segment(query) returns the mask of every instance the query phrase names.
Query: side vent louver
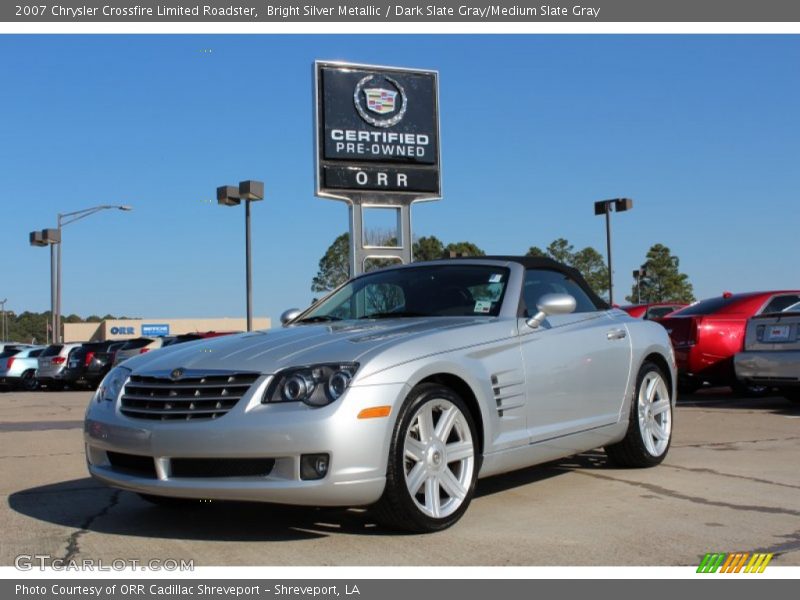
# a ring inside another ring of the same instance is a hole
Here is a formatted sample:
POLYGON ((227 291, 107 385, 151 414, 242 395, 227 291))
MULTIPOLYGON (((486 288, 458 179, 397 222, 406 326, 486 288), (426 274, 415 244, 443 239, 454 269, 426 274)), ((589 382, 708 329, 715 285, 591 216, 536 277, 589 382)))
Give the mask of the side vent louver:
POLYGON ((493 394, 499 416, 503 417, 505 412, 511 410, 520 408, 524 406, 524 382, 520 372, 515 370, 499 372, 491 376, 491 381, 493 394))

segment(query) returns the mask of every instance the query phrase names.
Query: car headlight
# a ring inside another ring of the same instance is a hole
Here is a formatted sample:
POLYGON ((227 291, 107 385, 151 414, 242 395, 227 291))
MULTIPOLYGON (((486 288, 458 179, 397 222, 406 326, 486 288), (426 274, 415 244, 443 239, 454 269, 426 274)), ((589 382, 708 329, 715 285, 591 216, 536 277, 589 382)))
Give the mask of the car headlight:
POLYGON ((340 398, 347 389, 358 368, 358 363, 330 363, 287 369, 277 374, 268 388, 263 399, 264 403, 279 402, 295 402, 300 401, 312 406, 324 406, 340 398))
POLYGON ((94 398, 95 402, 108 401, 115 401, 118 397, 132 370, 124 367, 119 366, 114 368, 106 375, 97 388, 94 398))

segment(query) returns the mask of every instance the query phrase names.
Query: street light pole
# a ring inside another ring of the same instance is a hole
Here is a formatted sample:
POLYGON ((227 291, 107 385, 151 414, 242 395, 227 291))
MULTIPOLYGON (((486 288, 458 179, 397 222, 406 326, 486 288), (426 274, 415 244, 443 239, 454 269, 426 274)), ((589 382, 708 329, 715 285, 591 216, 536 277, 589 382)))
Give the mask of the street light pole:
POLYGON ((245 202, 245 232, 246 254, 246 303, 247 321, 246 326, 248 332, 253 330, 252 288, 252 271, 251 248, 251 218, 250 205, 251 201, 248 198, 245 202))
POLYGON ((607 246, 608 281, 609 295, 609 304, 613 306, 613 280, 612 257, 611 230, 611 221, 610 214, 614 209, 617 212, 623 212, 631 209, 633 205, 633 200, 628 198, 618 198, 594 202, 594 207, 595 215, 605 215, 607 246))
POLYGON ((0 301, 1 313, 0 321, 2 324, 2 337, 0 337, 0 342, 5 342, 7 333, 6 332, 6 322, 5 309, 5 305, 7 301, 7 298, 0 301))
POLYGON ((613 269, 612 264, 611 221, 610 216, 611 212, 610 205, 605 212, 605 217, 607 245, 607 258, 608 272, 609 304, 613 307, 613 269))
POLYGON ((55 300, 55 313, 53 337, 54 344, 64 341, 61 332, 62 268, 61 241, 61 233, 63 227, 76 221, 101 211, 111 209, 117 209, 123 211, 131 211, 132 207, 128 205, 99 205, 97 206, 67 213, 59 213, 57 220, 58 241, 56 251, 55 300))
POLYGON ((49 337, 47 334, 48 343, 55 343, 56 319, 56 295, 57 281, 56 244, 51 242, 50 247, 51 297, 51 309, 50 328, 49 337))
POLYGON ((247 331, 253 331, 252 275, 251 240, 251 201, 259 201, 263 199, 264 189, 263 181, 247 180, 239 183, 238 188, 234 186, 222 186, 217 188, 217 199, 219 204, 227 206, 235 206, 240 204, 241 200, 245 199, 245 247, 246 293, 246 309, 247 331))

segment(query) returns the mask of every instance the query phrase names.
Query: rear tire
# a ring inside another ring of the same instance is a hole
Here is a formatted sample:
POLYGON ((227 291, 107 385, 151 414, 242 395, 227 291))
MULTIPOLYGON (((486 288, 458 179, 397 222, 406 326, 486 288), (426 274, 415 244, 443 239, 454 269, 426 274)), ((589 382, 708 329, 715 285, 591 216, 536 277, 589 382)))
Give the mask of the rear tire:
POLYGON ((660 367, 654 363, 648 361, 643 364, 638 374, 635 392, 631 402, 627 432, 622 441, 605 447, 606 454, 611 462, 619 466, 641 468, 655 466, 663 461, 671 444, 672 424, 672 401, 668 381, 660 367))
POLYGON ((440 531, 451 526, 464 515, 473 497, 480 463, 477 432, 472 414, 464 401, 452 389, 436 384, 422 384, 413 389, 401 407, 391 440, 384 494, 372 510, 377 521, 390 528, 421 533, 440 531))
POLYGON ((35 370, 30 370, 24 372, 21 379, 20 386, 23 390, 28 391, 33 391, 37 389, 39 384, 35 377, 35 370))
POLYGON ((800 404, 800 389, 796 388, 785 389, 781 390, 782 395, 791 402, 796 404, 800 404))

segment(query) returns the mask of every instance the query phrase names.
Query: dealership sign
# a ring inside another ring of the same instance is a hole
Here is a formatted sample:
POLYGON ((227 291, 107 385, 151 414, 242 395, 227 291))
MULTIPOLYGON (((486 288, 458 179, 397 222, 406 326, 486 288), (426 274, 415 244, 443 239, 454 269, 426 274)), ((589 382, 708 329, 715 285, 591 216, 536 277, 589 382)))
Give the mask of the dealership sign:
POLYGON ((169 324, 141 324, 141 335, 146 336, 161 337, 170 335, 170 328, 169 324))
POLYGON ((318 196, 354 201, 365 197, 378 202, 391 198, 390 204, 400 204, 440 198, 441 190, 439 162, 438 76, 437 72, 317 61, 315 65, 317 173, 316 192, 318 196))

